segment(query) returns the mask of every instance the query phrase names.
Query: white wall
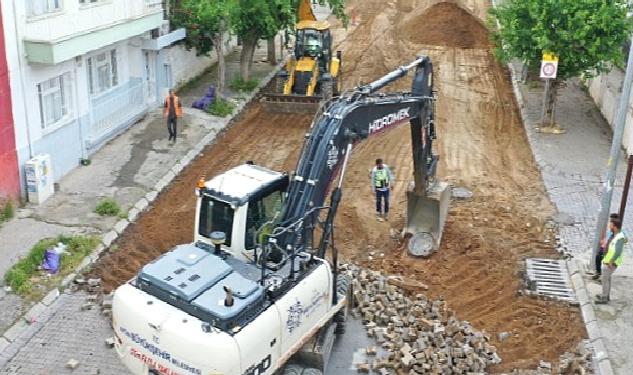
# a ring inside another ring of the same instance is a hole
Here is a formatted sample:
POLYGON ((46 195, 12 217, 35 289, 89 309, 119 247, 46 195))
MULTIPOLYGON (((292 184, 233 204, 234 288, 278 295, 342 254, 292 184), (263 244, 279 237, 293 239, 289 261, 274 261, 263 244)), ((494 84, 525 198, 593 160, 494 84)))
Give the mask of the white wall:
MULTIPOLYGON (((169 48, 165 63, 170 64, 172 72, 173 84, 176 87, 190 80, 200 74, 212 64, 217 61, 217 55, 214 50, 207 56, 196 56, 195 50, 187 51, 183 44, 178 44, 169 48)), ((225 50, 226 55, 231 53, 237 45, 237 39, 233 37, 227 39, 227 44, 225 50)))
MULTIPOLYGON (((600 75, 588 81, 587 83, 591 97, 592 97, 612 129, 614 128, 614 123, 619 103, 621 92, 621 88, 624 78, 624 72, 618 68, 614 68, 611 72, 600 75)), ((629 153, 633 153, 633 112, 631 103, 629 103, 624 134, 622 142, 622 146, 629 153)))
POLYGON ((157 12, 162 12, 161 2, 155 0, 151 1, 143 0, 108 0, 84 6, 80 5, 78 0, 63 0, 63 10, 53 13, 27 17, 26 0, 1 0, 4 1, 16 1, 20 8, 19 13, 25 26, 23 35, 30 40, 50 41, 59 39, 70 35, 87 32, 114 24, 124 20, 133 19, 140 16, 157 12))

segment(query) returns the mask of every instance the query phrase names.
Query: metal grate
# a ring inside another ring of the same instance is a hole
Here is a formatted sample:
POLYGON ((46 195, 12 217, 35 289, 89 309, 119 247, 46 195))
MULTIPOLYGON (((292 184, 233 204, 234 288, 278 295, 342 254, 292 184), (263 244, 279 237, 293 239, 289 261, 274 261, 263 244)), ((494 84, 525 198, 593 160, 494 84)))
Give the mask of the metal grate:
POLYGON ((544 296, 563 301, 572 302, 576 302, 576 297, 572 287, 566 265, 564 260, 533 258, 531 259, 526 259, 526 277, 529 289, 538 295, 544 296))

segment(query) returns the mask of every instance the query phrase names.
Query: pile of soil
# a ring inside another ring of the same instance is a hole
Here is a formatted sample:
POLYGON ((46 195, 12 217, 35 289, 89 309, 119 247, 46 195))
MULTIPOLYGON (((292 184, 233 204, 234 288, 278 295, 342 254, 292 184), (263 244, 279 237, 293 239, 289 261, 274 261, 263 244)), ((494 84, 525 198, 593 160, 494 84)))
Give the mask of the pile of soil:
MULTIPOLYGON (((525 256, 556 257, 544 224, 554 210, 546 195, 520 120, 507 73, 492 56, 483 24, 489 4, 488 0, 465 0, 448 4, 433 0, 355 0, 348 4, 355 11, 357 23, 346 29, 339 24, 333 27, 334 38, 343 54, 344 86, 348 88, 373 80, 422 54, 430 55, 436 69, 434 82, 438 93, 436 121, 438 128, 437 153, 441 156, 438 178, 474 191, 473 199, 453 202, 440 251, 428 259, 414 258, 408 255, 398 233, 404 225, 405 191, 412 174, 410 131, 406 126, 375 136, 360 144, 352 154, 344 186, 344 197, 336 222, 336 244, 346 260, 387 273, 402 274, 429 285, 431 297, 445 299, 458 316, 490 334, 503 360, 492 372, 506 372, 514 368, 536 368, 540 359, 555 363, 561 354, 574 347, 586 334, 578 309, 518 295, 520 262, 525 256), (397 180, 391 200, 393 209, 388 223, 376 223, 368 174, 374 159, 381 157, 395 170, 397 180), (496 342, 496 333, 509 332, 513 335, 502 342, 496 342)), ((133 276, 142 266, 175 245, 192 241, 196 200, 192 190, 201 174, 210 178, 247 160, 281 171, 291 170, 295 165, 311 116, 266 113, 257 103, 245 112, 242 119, 224 133, 191 164, 154 203, 152 208, 127 230, 113 251, 102 258, 95 268, 106 290, 111 290, 133 276)), ((403 79, 388 88, 394 90, 409 89, 411 80, 403 79)))
POLYGON ((402 25, 403 35, 407 37, 411 43, 462 48, 486 48, 489 44, 489 38, 487 29, 482 23, 462 8, 452 3, 444 2, 436 4, 420 15, 415 17, 402 25))

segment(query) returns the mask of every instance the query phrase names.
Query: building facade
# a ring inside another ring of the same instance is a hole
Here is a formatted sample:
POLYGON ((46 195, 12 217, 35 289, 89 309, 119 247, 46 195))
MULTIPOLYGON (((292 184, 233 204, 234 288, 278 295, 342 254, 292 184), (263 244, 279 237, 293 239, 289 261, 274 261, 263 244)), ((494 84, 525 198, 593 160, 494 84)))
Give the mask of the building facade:
POLYGON ((53 180, 57 181, 87 158, 106 142, 139 120, 149 109, 158 104, 172 80, 167 48, 173 43, 185 37, 185 30, 170 31, 164 13, 163 0, 1 0, 10 80, 17 156, 23 190, 25 185, 24 166, 27 161, 40 154, 50 154, 53 180))
POLYGON ((3 30, 3 19, 1 9, 0 10, 0 209, 2 206, 2 202, 6 199, 15 199, 19 197, 20 188, 15 139, 14 125, 12 113, 12 106, 9 76, 5 51, 5 40, 3 30))

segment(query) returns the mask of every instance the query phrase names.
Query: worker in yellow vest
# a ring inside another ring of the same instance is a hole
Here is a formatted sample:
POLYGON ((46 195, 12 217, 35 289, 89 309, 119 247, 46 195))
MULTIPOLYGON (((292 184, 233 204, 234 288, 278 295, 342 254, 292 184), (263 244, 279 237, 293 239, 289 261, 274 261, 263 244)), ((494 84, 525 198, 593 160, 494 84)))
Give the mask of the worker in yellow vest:
POLYGON ((627 240, 621 228, 623 224, 619 218, 611 218, 609 225, 609 229, 613 234, 607 246, 607 251, 602 261, 602 286, 603 290, 601 295, 596 296, 595 304, 606 304, 610 301, 611 278, 614 271, 622 264, 624 247, 627 240))
POLYGON ((376 217, 378 221, 388 220, 389 206, 390 191, 392 188, 392 184, 395 180, 394 176, 389 167, 385 164, 384 164, 382 159, 376 159, 376 166, 372 169, 371 174, 372 191, 375 193, 376 201, 376 217), (384 202, 384 212, 383 209, 383 200, 384 202))

